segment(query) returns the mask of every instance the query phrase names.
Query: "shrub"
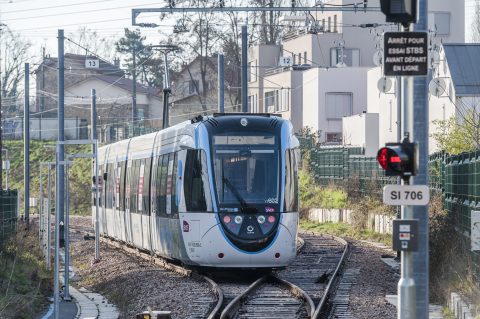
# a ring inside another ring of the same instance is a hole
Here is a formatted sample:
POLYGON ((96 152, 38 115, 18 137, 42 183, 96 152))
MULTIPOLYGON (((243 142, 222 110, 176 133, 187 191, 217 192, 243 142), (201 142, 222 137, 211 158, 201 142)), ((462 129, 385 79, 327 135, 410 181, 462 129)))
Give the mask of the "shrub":
POLYGON ((311 208, 345 208, 347 201, 347 195, 345 191, 333 185, 326 187, 321 187, 317 186, 313 178, 309 174, 302 170, 299 170, 299 189, 300 209, 302 213, 311 208))

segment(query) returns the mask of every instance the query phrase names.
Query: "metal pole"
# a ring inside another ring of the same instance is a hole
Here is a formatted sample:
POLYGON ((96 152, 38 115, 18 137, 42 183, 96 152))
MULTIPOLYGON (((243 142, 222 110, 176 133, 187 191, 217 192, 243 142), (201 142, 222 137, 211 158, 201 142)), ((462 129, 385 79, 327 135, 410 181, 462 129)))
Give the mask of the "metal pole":
MULTIPOLYGON (((63 223, 64 199, 64 167, 60 163, 64 161, 64 145, 60 143, 57 143, 56 154, 56 192, 55 197, 56 201, 55 206, 55 242, 54 271, 54 313, 55 319, 59 319, 59 250, 61 245, 60 240, 63 245, 63 227, 61 227, 61 223, 63 223)), ((64 31, 60 29, 58 32, 58 140, 59 142, 64 140, 64 31)))
MULTIPOLYGON (((427 77, 415 77, 413 87, 413 113, 414 117, 413 124, 413 133, 415 141, 418 143, 419 155, 419 168, 417 176, 414 177, 412 183, 416 185, 428 185, 428 156, 429 152, 428 147, 429 120, 428 97, 428 82, 431 78, 431 71, 427 77)), ((413 264, 415 271, 414 276, 417 287, 417 291, 416 318, 428 318, 429 310, 429 237, 428 210, 428 205, 424 206, 415 206, 413 210, 413 217, 419 220, 419 226, 418 251, 413 253, 413 264)), ((419 0, 419 19, 417 23, 414 27, 414 31, 428 31, 428 5, 427 0, 419 0)))
MULTIPOLYGON (((58 141, 65 141, 64 132, 64 30, 60 29, 58 32, 58 141)), ((60 233, 59 232, 60 247, 63 247, 64 243, 64 232, 63 228, 64 218, 64 165, 60 163, 64 162, 64 145, 60 142, 57 146, 57 181, 56 188, 58 188, 56 209, 59 213, 60 233)))
MULTIPOLYGON (((398 319, 415 319, 416 295, 416 284, 413 275, 413 252, 407 251, 401 251, 401 278, 398 284, 398 319)), ((401 91, 403 94, 403 119, 402 124, 404 137, 411 137, 412 133, 413 101, 413 78, 410 76, 402 77, 402 86, 401 91)), ((401 206, 401 219, 413 219, 413 206, 401 206)), ((408 32, 409 28, 408 27, 403 30, 408 32)))
POLYGON ((24 88, 25 92, 24 103, 24 207, 25 221, 28 228, 29 223, 30 191, 30 174, 29 157, 30 135, 29 122, 30 118, 29 109, 29 63, 25 63, 25 81, 24 88))
POLYGON ((248 45, 247 41, 247 25, 242 25, 241 29, 242 41, 242 56, 241 65, 242 69, 241 74, 242 74, 241 79, 241 86, 242 112, 248 112, 248 85, 247 72, 248 63, 247 58, 248 60, 247 49, 248 45))
POLYGON ((136 94, 136 48, 133 49, 132 66, 132 81, 133 79, 132 88, 132 136, 135 136, 135 128, 137 116, 136 94))
POLYGON ((95 207, 96 205, 95 212, 95 260, 98 260, 100 258, 99 251, 99 219, 98 180, 98 155, 97 153, 98 147, 96 125, 97 114, 96 111, 96 90, 92 88, 91 93, 91 125, 92 123, 91 130, 91 139, 96 142, 92 145, 92 152, 95 157, 94 169, 95 167, 95 207))
POLYGON ((71 299, 69 295, 69 258, 70 260, 69 253, 69 162, 67 158, 66 165, 66 198, 65 221, 65 238, 64 261, 64 295, 63 300, 70 301, 71 299))
POLYGON ((163 90, 164 96, 163 95, 164 100, 163 107, 163 129, 169 127, 169 113, 168 104, 169 96, 171 92, 169 85, 168 61, 168 51, 165 51, 164 54, 164 86, 163 90))
POLYGON ((51 250, 51 165, 49 164, 47 165, 48 169, 48 176, 47 185, 48 193, 47 214, 47 254, 46 259, 47 261, 46 266, 49 271, 51 268, 51 260, 50 256, 51 250))
MULTIPOLYGON (((0 151, 3 147, 3 137, 2 122, 3 124, 2 117, 2 99, 3 95, 2 84, 1 60, 1 43, 2 27, 7 25, 0 23, 0 151)), ((2 152, 0 152, 0 190, 4 189, 3 188, 3 161, 2 152)))
POLYGON ((220 113, 224 113, 224 57, 223 53, 219 53, 221 54, 218 54, 218 109, 220 113))
POLYGON ((39 198, 40 202, 39 213, 39 243, 43 253, 45 248, 46 242, 44 242, 44 238, 43 234, 45 230, 44 220, 43 215, 44 217, 43 206, 43 178, 42 173, 43 167, 43 163, 40 163, 40 177, 39 181, 40 191, 39 198))
POLYGON ((99 231, 99 202, 98 181, 99 176, 98 151, 98 140, 95 140, 95 172, 96 176, 95 181, 95 201, 96 207, 95 228, 95 259, 98 260, 100 259, 99 248, 99 236, 100 238, 99 231))
POLYGON ((57 143, 57 165, 56 163, 57 170, 56 176, 55 199, 56 199, 55 206, 55 221, 54 232, 55 230, 54 239, 54 318, 59 319, 59 251, 60 247, 59 243, 60 231, 60 209, 59 204, 60 200, 58 194, 59 196, 59 190, 58 183, 59 185, 58 176, 58 150, 60 146, 57 143))

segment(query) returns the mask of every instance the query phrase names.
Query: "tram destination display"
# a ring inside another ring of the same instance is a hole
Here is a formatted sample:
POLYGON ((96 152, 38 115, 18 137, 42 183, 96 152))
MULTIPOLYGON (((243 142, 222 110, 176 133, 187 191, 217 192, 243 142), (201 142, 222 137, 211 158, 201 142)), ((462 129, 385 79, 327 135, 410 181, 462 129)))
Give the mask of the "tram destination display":
POLYGON ((427 75, 428 69, 428 37, 426 32, 386 32, 384 35, 384 76, 423 76, 427 75))

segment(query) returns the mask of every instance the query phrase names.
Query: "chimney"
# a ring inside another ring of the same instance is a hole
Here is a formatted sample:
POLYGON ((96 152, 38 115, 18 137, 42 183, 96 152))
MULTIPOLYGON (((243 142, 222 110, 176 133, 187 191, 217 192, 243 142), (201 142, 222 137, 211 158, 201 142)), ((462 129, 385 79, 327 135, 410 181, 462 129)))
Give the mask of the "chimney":
POLYGON ((114 58, 114 65, 116 68, 120 68, 120 59, 118 58, 114 58))

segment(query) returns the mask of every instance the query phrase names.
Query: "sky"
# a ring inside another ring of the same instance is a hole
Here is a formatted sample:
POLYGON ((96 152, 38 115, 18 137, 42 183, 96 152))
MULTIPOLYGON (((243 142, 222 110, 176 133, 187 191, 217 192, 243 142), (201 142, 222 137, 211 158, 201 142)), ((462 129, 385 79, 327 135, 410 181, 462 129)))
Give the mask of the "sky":
MULTIPOLYGON (((0 22, 5 24, 25 38, 32 42, 33 55, 40 56, 42 46, 46 47, 47 52, 53 56, 57 56, 57 29, 64 28, 66 36, 85 26, 93 30, 97 30, 101 36, 119 38, 123 35, 123 29, 131 26, 131 8, 149 8, 165 6, 166 0, 48 0, 0 0, 0 22)), ((163 22, 160 27, 153 29, 142 28, 142 34, 147 36, 147 44, 157 44, 160 40, 159 30, 165 32, 172 32, 173 22, 163 22)), ((466 0, 466 32, 469 41, 471 33, 471 19, 474 13, 475 5, 475 0, 466 0)), ((151 22, 160 24, 158 14, 144 14, 139 18, 140 22, 151 22)))
MULTIPOLYGON (((58 29, 63 29, 66 36, 77 31, 81 27, 87 27, 98 32, 103 37, 113 37, 118 40, 123 34, 123 29, 127 27, 131 28, 131 8, 150 8, 165 6, 166 1, 158 0, 52 0, 47 1, 41 0, 0 0, 0 23, 6 24, 11 29, 32 43, 35 55, 40 57, 41 47, 45 46, 48 53, 57 57, 57 35, 58 29)), ((163 23, 160 27, 153 29, 142 28, 142 34, 147 35, 147 43, 158 44, 160 37, 159 30, 167 32, 172 30, 172 23, 163 23)), ((158 14, 144 14, 139 18, 140 22, 153 22, 159 24, 158 14)))

